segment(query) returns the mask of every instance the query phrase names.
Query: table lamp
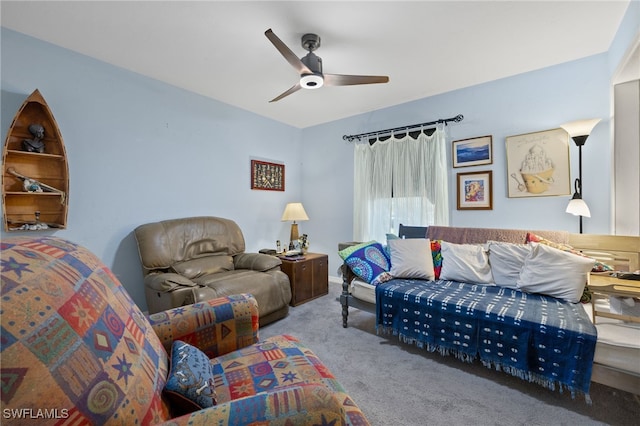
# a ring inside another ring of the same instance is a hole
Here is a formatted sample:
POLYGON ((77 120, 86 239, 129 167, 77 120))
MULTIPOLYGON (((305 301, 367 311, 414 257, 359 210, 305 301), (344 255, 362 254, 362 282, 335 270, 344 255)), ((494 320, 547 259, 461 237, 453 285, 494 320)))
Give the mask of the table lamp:
POLYGON ((295 203, 288 203, 285 208, 284 212, 281 219, 283 221, 293 221, 291 226, 290 237, 290 244, 298 240, 299 239, 298 226, 297 221, 310 220, 306 213, 302 204, 302 203, 297 202, 295 203))

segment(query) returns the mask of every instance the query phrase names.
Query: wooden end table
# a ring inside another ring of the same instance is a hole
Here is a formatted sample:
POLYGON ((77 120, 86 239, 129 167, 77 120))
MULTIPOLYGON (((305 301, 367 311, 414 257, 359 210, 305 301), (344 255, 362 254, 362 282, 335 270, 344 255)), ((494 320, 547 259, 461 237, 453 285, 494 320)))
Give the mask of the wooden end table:
POLYGON ((292 293, 291 306, 296 306, 314 299, 321 296, 328 294, 328 255, 315 253, 306 253, 299 259, 293 260, 280 257, 282 262, 281 269, 289 277, 292 293))

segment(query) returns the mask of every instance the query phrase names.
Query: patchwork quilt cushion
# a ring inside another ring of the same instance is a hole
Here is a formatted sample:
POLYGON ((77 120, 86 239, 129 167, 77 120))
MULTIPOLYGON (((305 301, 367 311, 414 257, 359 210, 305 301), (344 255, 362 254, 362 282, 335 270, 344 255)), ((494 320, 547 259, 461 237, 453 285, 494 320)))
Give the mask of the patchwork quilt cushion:
MULTIPOLYGON (((214 424, 234 425, 257 424, 259 419, 251 416, 256 410, 241 410, 243 398, 293 386, 320 385, 330 390, 320 397, 327 398, 331 395, 335 395, 344 410, 348 425, 364 425, 369 424, 363 414, 332 373, 312 351, 292 336, 280 335, 267 338, 259 343, 243 348, 233 353, 217 357, 213 364, 214 378, 216 385, 218 407, 227 402, 234 400, 238 403, 239 409, 226 411, 224 420, 214 424)), ((292 394, 282 399, 278 405, 263 407, 263 411, 294 410, 298 405, 292 394)), ((318 413, 308 409, 308 419, 297 424, 311 425, 334 424, 321 419, 318 413)), ((248 397, 245 404, 249 404, 254 400, 248 397)), ((202 411, 193 414, 204 413, 208 411, 202 411)))
POLYGON ((1 354, 2 396, 0 406, 2 410, 27 408, 53 410, 60 416, 60 424, 157 424, 169 418, 168 408, 161 398, 161 391, 165 384, 168 364, 167 353, 145 317, 113 274, 93 253, 70 241, 48 236, 3 238, 1 245, 1 264, 2 306, 0 310, 2 343, 1 354))
POLYGON ((371 241, 348 247, 338 252, 340 256, 355 274, 364 281, 373 285, 390 280, 392 276, 389 274, 390 266, 390 260, 386 251, 381 244, 375 241, 371 241))
POLYGON ((442 256, 443 260, 440 278, 444 280, 450 280, 460 282, 490 285, 494 283, 489 262, 488 252, 483 245, 469 244, 456 244, 442 241, 441 246, 442 256))
POLYGON ((165 395, 172 401, 172 406, 178 406, 182 407, 180 414, 194 411, 216 405, 216 396, 212 368, 209 358, 197 348, 180 340, 175 340, 172 346, 171 359, 171 369, 164 390, 165 395))
POLYGON ((549 246, 543 244, 531 243, 533 247, 525 260, 524 265, 517 283, 518 289, 524 292, 544 294, 578 304, 581 298, 591 270, 595 262, 594 259, 578 255, 549 246))
POLYGON ((430 240, 422 238, 414 239, 397 239, 388 241, 391 257, 391 267, 390 274, 395 278, 407 278, 431 280, 435 278, 434 268, 430 240))

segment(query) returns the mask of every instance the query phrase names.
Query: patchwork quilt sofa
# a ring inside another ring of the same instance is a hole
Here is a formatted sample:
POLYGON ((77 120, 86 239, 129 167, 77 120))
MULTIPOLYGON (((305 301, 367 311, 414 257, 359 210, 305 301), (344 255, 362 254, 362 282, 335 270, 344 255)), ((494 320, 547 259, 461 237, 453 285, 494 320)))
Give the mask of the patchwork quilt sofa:
POLYGON ((3 239, 1 243, 1 366, 2 388, 0 406, 3 424, 56 424, 93 425, 113 424, 230 425, 368 425, 367 420, 330 371, 309 348, 292 336, 278 336, 258 341, 258 305, 251 294, 231 295, 144 316, 115 276, 95 255, 75 243, 59 238, 43 236, 35 238, 20 237, 3 239))

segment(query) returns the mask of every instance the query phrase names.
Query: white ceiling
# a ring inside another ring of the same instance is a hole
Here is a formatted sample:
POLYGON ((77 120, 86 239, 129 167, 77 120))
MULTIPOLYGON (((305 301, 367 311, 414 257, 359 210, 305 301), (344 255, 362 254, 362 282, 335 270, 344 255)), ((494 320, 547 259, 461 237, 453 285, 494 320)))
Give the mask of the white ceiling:
POLYGON ((297 127, 302 128, 569 61, 607 51, 630 1, 479 1, 323 1, 168 1, 4 1, 0 2, 2 26, 84 54, 123 68, 297 127), (318 90, 301 90, 275 103, 267 102, 296 83, 298 75, 263 34, 269 27, 301 58, 306 52, 299 43, 302 34, 310 32, 321 35, 322 45, 315 53, 323 59, 324 73, 389 75, 390 83, 361 86, 325 87, 318 90))

